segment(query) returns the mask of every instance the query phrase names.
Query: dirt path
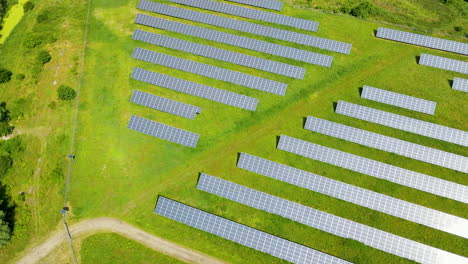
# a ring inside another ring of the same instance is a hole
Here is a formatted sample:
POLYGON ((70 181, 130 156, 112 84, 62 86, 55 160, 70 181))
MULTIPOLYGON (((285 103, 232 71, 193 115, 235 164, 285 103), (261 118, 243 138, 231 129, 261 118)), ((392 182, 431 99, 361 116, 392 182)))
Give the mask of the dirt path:
MULTIPOLYGON (((70 226, 70 232, 73 236, 77 236, 81 234, 85 234, 90 235, 95 233, 108 232, 114 232, 136 241, 154 250, 175 258, 187 263, 203 263, 224 264, 226 263, 212 257, 152 235, 125 222, 114 218, 103 217, 83 221, 70 226)), ((24 257, 19 260, 16 264, 31 264, 36 263, 54 250, 57 246, 66 241, 67 237, 64 231, 60 231, 55 233, 41 244, 29 250, 24 257)))

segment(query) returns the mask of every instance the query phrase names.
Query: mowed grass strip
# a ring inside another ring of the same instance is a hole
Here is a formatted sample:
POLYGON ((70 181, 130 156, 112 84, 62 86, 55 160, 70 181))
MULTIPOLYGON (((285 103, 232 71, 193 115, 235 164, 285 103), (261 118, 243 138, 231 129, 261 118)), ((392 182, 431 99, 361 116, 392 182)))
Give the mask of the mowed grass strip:
MULTIPOLYGON (((162 195, 244 224, 356 263, 411 263, 408 261, 352 241, 334 236, 279 217, 197 191, 195 187, 198 175, 201 171, 355 221, 464 256, 468 254, 465 240, 445 233, 253 174, 236 168, 237 152, 246 152, 452 214, 468 218, 468 205, 276 150, 277 135, 284 134, 467 185, 466 177, 461 173, 303 130, 304 117, 311 115, 467 156, 467 150, 462 147, 366 122, 355 120, 333 113, 333 103, 341 99, 461 129, 468 130, 468 124, 464 121, 466 96, 450 89, 449 80, 453 77, 453 73, 418 66, 415 57, 428 49, 377 39, 372 35, 378 24, 287 7, 285 14, 300 17, 308 17, 321 23, 319 32, 315 35, 352 43, 353 49, 351 55, 336 54, 333 66, 329 69, 172 33, 135 25, 133 21, 137 13, 135 0, 103 1, 92 1, 92 12, 77 141, 77 157, 70 197, 74 219, 98 216, 115 216, 135 224, 149 232, 233 263, 284 263, 280 260, 158 216, 153 213, 157 195, 162 195), (308 68, 305 80, 295 80, 147 44, 131 40, 131 35, 136 28, 301 66, 308 68), (288 91, 284 97, 264 93, 247 88, 131 59, 131 52, 136 46, 172 55, 289 83, 288 91), (256 112, 249 112, 129 79, 131 69, 135 66, 259 98, 259 106, 256 112), (201 134, 198 148, 191 149, 130 131, 126 126, 131 113, 201 134), (434 117, 360 99, 359 89, 364 84, 437 101, 438 109, 434 117), (202 107, 204 111, 194 120, 188 120, 142 107, 129 102, 133 88, 202 107)), ((282 44, 318 52, 322 51, 278 41, 282 44)), ((459 56, 436 51, 429 52, 455 58, 459 56)), ((254 36, 249 36, 264 40, 273 40, 254 36)))

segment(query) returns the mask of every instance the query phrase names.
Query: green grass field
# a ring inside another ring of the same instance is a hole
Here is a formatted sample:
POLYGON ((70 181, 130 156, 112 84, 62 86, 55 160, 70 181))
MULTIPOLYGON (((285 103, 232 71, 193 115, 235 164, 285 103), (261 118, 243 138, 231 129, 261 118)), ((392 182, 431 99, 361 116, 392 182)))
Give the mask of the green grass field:
POLYGON ((81 259, 81 263, 86 264, 92 264, 96 263, 107 264, 125 264, 129 263, 138 264, 179 264, 184 263, 145 247, 140 244, 119 235, 111 233, 104 233, 102 234, 97 234, 87 238, 82 242, 80 251, 81 259))
MULTIPOLYGON (((468 242, 462 238, 267 178, 236 168, 237 153, 245 152, 455 215, 468 218, 468 205, 281 151, 276 149, 277 136, 284 134, 462 184, 468 184, 465 174, 307 131, 302 128, 305 116, 311 115, 458 154, 468 156, 468 150, 460 146, 341 116, 333 112, 333 103, 344 100, 468 131, 466 119, 468 94, 450 89, 449 81, 455 76, 467 78, 461 74, 421 66, 416 63, 416 57, 422 52, 465 60, 463 56, 377 39, 373 35, 379 24, 355 19, 286 6, 283 14, 320 21, 319 32, 310 34, 354 44, 350 56, 228 30, 223 31, 264 40, 334 56, 333 68, 325 68, 204 40, 134 25, 137 0, 92 0, 85 70, 81 95, 76 151, 76 163, 73 169, 70 202, 72 223, 89 217, 108 216, 120 218, 154 234, 232 263, 286 263, 278 259, 161 217, 153 213, 158 194, 356 263, 411 263, 409 261, 350 240, 342 238, 196 190, 198 174, 203 172, 281 197, 463 256, 468 256, 468 242), (137 28, 304 67, 308 72, 304 80, 297 80, 154 46, 131 40, 131 33, 137 28), (130 59, 133 47, 140 47, 267 78, 288 83, 288 92, 283 97, 130 59), (129 75, 135 66, 255 97, 260 100, 257 112, 251 112, 130 80, 129 75), (359 88, 366 84, 439 102, 436 115, 429 116, 360 99, 359 88), (127 130, 127 123, 131 114, 151 119, 201 134, 198 148, 192 149, 127 130), (204 111, 194 120, 187 120, 132 104, 128 101, 134 88, 201 107, 204 111)), ((50 153, 47 159, 49 171, 65 162, 64 157, 68 148, 72 105, 62 105, 54 112, 62 112, 57 117, 44 110, 55 93, 48 82, 44 82, 39 109, 45 126, 50 115, 50 153)), ((41 237, 58 223, 61 186, 52 184, 50 205, 41 207, 50 218, 33 238, 41 237)), ((68 29, 62 29, 72 40, 69 44, 74 53, 68 59, 78 56, 82 25, 73 19, 68 29)), ((16 31, 2 49, 11 51, 20 38, 16 31)), ((84 0, 73 18, 84 19, 84 0)), ((13 83, 9 90, 1 92, 14 99, 13 83)), ((71 72, 66 75, 69 80, 77 80, 71 72)), ((8 58, 9 54, 2 52, 0 58, 8 58)), ((28 27, 23 21, 18 30, 28 27)), ((164 16, 170 20, 188 22, 164 16)), ((32 156, 29 163, 38 158, 32 156)), ((93 255, 103 254, 97 250, 93 255)))

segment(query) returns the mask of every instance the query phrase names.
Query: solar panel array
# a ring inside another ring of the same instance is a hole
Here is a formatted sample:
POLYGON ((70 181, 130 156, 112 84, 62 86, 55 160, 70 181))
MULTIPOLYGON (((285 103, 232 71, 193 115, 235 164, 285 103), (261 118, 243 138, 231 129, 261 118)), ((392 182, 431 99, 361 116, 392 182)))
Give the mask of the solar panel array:
MULTIPOLYGON (((305 69, 300 67, 278 62, 230 51, 209 46, 170 37, 143 31, 139 30, 135 30, 133 37, 134 40, 138 40, 163 47, 177 50, 205 57, 227 62, 251 68, 286 76, 299 79, 303 79, 305 74, 305 69)), ((146 23, 142 20, 145 20, 147 16, 143 16, 137 15, 137 23, 144 24, 146 23)))
POLYGON ((238 72, 210 65, 197 62, 176 57, 139 48, 135 48, 132 56, 133 58, 148 62, 183 71, 224 81, 267 92, 280 95, 285 95, 287 84, 238 72))
POLYGON ((319 264, 343 264, 348 262, 293 242, 281 238, 255 229, 232 221, 203 211, 172 200, 159 196, 155 211, 155 213, 168 218, 220 237, 245 246, 271 255, 294 263, 309 263, 311 262, 319 264))
POLYGON ((461 91, 468 92, 468 79, 458 78, 459 77, 454 77, 453 83, 452 85, 452 89, 458 90, 461 91))
POLYGON ((128 124, 128 128, 132 130, 136 131, 155 137, 186 146, 195 148, 196 146, 200 135, 187 131, 167 125, 143 118, 136 116, 132 115, 128 124))
POLYGON ((378 178, 383 179, 412 188, 448 198, 462 202, 468 203, 468 186, 459 184, 405 169, 384 163, 319 145, 287 136, 281 135, 277 148, 289 152, 303 156, 312 159, 347 169, 378 178))
POLYGON ((419 64, 436 68, 452 71, 461 73, 466 74, 468 74, 468 62, 461 61, 432 55, 421 53, 420 59, 419 60, 419 64))
POLYGON ((283 57, 305 62, 330 68, 334 57, 321 54, 281 45, 237 35, 186 24, 173 21, 156 17, 138 14, 136 21, 141 24, 152 27, 201 38, 222 43, 243 48, 283 57))
POLYGON ((305 171, 282 164, 241 152, 237 167, 307 189, 327 195, 349 202, 410 221, 437 229, 466 238, 468 238, 468 220, 408 202, 352 185, 321 176, 305 171))
POLYGON ((427 36, 398 30, 379 27, 377 31, 377 37, 392 40, 411 44, 442 50, 461 54, 468 55, 468 44, 460 42, 427 36))
POLYGON ((192 95, 233 106, 248 110, 255 111, 258 103, 258 99, 235 93, 200 84, 185 80, 162 74, 135 67, 130 78, 169 89, 192 95))
POLYGON ((254 6, 263 8, 268 9, 279 11, 281 10, 283 6, 283 2, 275 0, 264 0, 260 1, 256 0, 226 0, 229 1, 234 2, 242 4, 254 6))
POLYGON ((245 205, 290 219, 311 227, 342 237, 352 239, 381 250, 398 256, 422 263, 432 264, 449 263, 467 263, 468 259, 464 257, 419 243, 415 241, 408 239, 340 217, 296 203, 265 193, 252 189, 208 175, 202 174, 196 188, 245 205))
POLYGON ((193 21, 211 25, 230 29, 257 35, 274 38, 294 43, 316 47, 345 54, 349 54, 352 46, 351 44, 323 38, 313 36, 295 32, 261 25, 239 20, 223 17, 176 7, 144 0, 140 0, 138 8, 140 9, 174 17, 193 21))
POLYGON ((168 0, 168 1, 184 5, 203 9, 227 14, 261 21, 274 23, 293 27, 311 31, 317 31, 318 29, 319 23, 314 21, 298 18, 283 15, 259 10, 247 8, 209 0, 168 0))
POLYGON ((434 115, 437 103, 435 102, 422 99, 411 96, 406 95, 372 87, 364 85, 361 97, 367 99, 407 109, 427 114, 434 115))
POLYGON ((338 102, 335 112, 347 116, 375 123, 386 126, 429 137, 464 146, 468 146, 468 132, 432 123, 412 118, 391 113, 355 104, 343 101, 338 101, 338 102))
POLYGON ((183 117, 190 119, 194 119, 197 114, 201 113, 201 108, 191 105, 172 100, 154 95, 140 91, 134 90, 132 95, 131 102, 144 106, 157 110, 168 113, 183 117))
POLYGON ((443 151, 387 136, 364 130, 321 119, 314 117, 308 116, 304 128, 308 130, 334 137, 352 142, 373 148, 393 153, 447 168, 463 172, 468 174, 468 158, 463 156, 443 151))

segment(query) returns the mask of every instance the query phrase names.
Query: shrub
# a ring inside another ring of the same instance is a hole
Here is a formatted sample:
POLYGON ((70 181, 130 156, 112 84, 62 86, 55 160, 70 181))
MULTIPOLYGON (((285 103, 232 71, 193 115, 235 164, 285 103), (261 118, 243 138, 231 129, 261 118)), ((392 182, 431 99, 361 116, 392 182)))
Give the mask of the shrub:
POLYGON ((46 23, 50 21, 51 20, 51 16, 50 11, 46 10, 45 10, 39 14, 36 19, 37 22, 40 23, 46 23))
POLYGON ((4 68, 0 68, 0 83, 6 83, 11 80, 12 72, 4 68))
POLYGON ((351 9, 350 14, 350 15, 361 18, 367 18, 378 13, 378 9, 370 2, 363 2, 351 9))
POLYGON ((23 42, 23 46, 30 49, 34 48, 42 44, 42 40, 39 35, 32 33, 26 35, 23 42))
POLYGON ((459 26, 455 26, 454 29, 455 31, 459 32, 463 31, 463 27, 459 26))
POLYGON ((32 8, 33 10, 35 6, 33 2, 29 1, 27 2, 23 5, 23 9, 25 13, 32 10, 32 8))
POLYGON ((6 245, 11 238, 11 231, 8 224, 5 219, 5 214, 4 212, 0 210, 0 248, 6 245))
POLYGON ((70 87, 68 86, 62 85, 58 88, 57 93, 58 91, 58 98, 61 100, 71 100, 75 98, 76 96, 76 91, 70 87))
POLYGON ((37 61, 42 65, 43 65, 47 63, 51 60, 51 56, 47 51, 43 50, 38 54, 37 61))
POLYGON ((49 109, 53 110, 56 109, 57 104, 55 103, 57 102, 53 101, 48 104, 49 109))
POLYGON ((25 79, 25 75, 21 73, 19 73, 15 75, 15 78, 20 81, 23 81, 25 79))
POLYGON ((4 177, 10 168, 11 168, 13 164, 13 160, 10 156, 2 155, 4 156, 0 156, 0 180, 4 177))
MULTIPOLYGON (((3 122, 1 123, 0 124, 0 137, 6 136, 11 134, 13 131, 14 127, 8 124, 8 123, 3 122)), ((1 167, 1 163, 0 165, 1 167)))

